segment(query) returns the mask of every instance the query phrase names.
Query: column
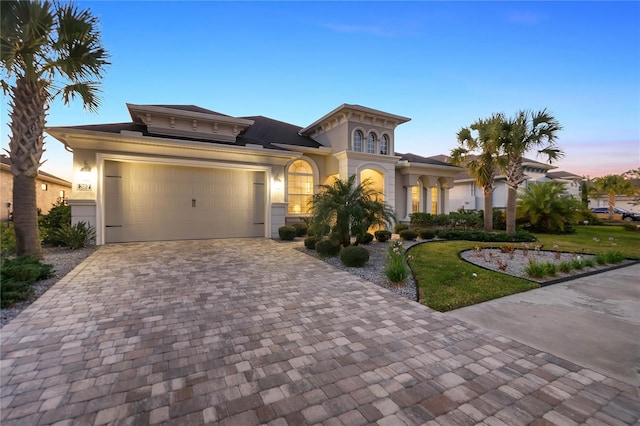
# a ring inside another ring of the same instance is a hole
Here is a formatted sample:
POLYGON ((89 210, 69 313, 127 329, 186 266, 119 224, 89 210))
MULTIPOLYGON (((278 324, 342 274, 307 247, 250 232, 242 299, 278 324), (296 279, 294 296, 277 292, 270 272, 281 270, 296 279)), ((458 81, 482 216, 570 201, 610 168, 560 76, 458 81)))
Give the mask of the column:
POLYGON ((410 216, 409 216, 412 212, 412 187, 414 186, 406 186, 406 211, 405 220, 410 220, 410 216))

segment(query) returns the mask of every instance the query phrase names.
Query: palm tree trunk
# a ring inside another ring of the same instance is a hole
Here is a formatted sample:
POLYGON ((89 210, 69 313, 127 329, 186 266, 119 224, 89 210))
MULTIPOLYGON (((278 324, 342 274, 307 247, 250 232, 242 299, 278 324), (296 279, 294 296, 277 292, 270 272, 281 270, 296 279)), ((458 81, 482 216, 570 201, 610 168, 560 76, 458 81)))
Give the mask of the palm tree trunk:
POLYGON ((493 232, 493 189, 490 190, 484 190, 484 232, 493 232))
POLYGON ((18 255, 28 254, 38 258, 42 258, 42 250, 39 235, 37 216, 35 180, 40 166, 40 161, 44 148, 44 130, 48 97, 46 81, 40 80, 32 81, 20 76, 17 80, 15 89, 12 93, 12 106, 10 116, 10 125, 11 137, 9 145, 10 151, 11 169, 13 176, 13 214, 16 237, 16 250, 18 255))
POLYGON ((511 186, 507 186, 507 199, 506 222, 506 231, 508 235, 514 235, 516 232, 516 207, 517 193, 517 189, 511 186))
POLYGON ((36 191, 35 178, 27 176, 20 176, 14 176, 13 183, 14 205, 13 210, 14 226, 16 237, 17 256, 28 254, 39 259, 42 258, 42 250, 39 235, 36 200, 36 191))

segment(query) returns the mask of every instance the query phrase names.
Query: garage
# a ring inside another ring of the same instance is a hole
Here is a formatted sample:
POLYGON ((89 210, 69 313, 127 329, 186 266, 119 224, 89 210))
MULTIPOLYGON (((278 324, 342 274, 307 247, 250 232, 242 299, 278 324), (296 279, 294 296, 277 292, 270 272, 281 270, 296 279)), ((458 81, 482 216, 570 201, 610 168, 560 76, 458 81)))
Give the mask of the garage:
POLYGON ((227 168, 212 168, 137 162, 104 161, 104 222, 106 243, 244 237, 265 237, 265 172, 227 168))

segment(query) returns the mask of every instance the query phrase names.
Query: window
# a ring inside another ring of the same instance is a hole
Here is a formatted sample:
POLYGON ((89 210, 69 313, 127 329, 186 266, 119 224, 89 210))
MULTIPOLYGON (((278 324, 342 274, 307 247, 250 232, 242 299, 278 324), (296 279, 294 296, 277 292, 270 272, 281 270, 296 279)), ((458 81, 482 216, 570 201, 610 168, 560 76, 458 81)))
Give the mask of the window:
POLYGON ((380 149, 380 154, 385 155, 389 155, 389 139, 388 135, 383 135, 382 137, 380 149))
POLYGON ((368 153, 375 153, 376 151, 376 144, 377 140, 376 136, 373 132, 368 135, 366 151, 368 153))
POLYGON ((472 183, 470 187, 470 196, 475 197, 476 195, 476 185, 472 183))
POLYGON ((353 150, 356 151, 361 152, 362 150, 363 137, 363 133, 359 130, 354 133, 353 150))
POLYGON ((439 188, 437 187, 432 187, 431 190, 432 199, 431 200, 431 214, 435 215, 438 214, 438 196, 439 188))
POLYGON ((313 170, 311 166, 307 161, 301 160, 295 160, 289 167, 287 171, 287 176, 288 214, 307 214, 309 210, 309 203, 313 194, 313 170))
POLYGON ((412 207, 412 213, 416 213, 419 212, 420 208, 420 195, 421 187, 420 185, 416 185, 411 187, 412 207))
POLYGON ((42 183, 41 186, 41 190, 43 191, 47 191, 48 189, 48 185, 46 183, 42 183))
POLYGON ((64 199, 65 195, 65 191, 64 190, 60 190, 59 193, 59 197, 62 199, 64 199))

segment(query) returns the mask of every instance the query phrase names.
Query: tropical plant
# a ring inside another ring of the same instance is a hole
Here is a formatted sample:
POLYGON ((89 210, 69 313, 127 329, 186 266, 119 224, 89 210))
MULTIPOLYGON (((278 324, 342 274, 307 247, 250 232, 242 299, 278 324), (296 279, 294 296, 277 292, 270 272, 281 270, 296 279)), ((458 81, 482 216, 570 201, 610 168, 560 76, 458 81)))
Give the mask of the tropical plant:
POLYGON ((101 44, 97 18, 92 15, 88 9, 80 11, 73 3, 60 2, 53 4, 47 1, 1 1, 1 32, 0 53, 2 68, 2 89, 10 97, 9 127, 11 134, 9 145, 10 160, 13 177, 13 214, 18 255, 29 254, 41 259, 42 251, 38 229, 36 203, 35 182, 44 149, 44 138, 43 134, 49 103, 59 96, 66 105, 77 96, 81 98, 85 108, 93 112, 99 106, 98 84, 109 56, 101 44))
POLYGON ((609 209, 609 219, 613 219, 613 216, 616 205, 616 195, 622 195, 631 196, 640 194, 640 190, 622 175, 608 175, 596 178, 592 180, 589 191, 592 195, 599 196, 606 195, 609 209))
POLYGON ((488 232, 493 231, 493 220, 492 216, 494 184, 495 177, 499 169, 499 164, 501 160, 499 156, 500 142, 505 120, 503 114, 497 113, 486 119, 480 119, 468 127, 463 128, 457 133, 458 147, 451 151, 451 163, 465 166, 477 185, 483 190, 484 200, 484 230, 488 232))
POLYGON ((528 151, 537 150, 538 155, 546 156, 546 160, 550 163, 561 158, 564 154, 556 145, 557 134, 562 128, 558 120, 545 109, 537 112, 527 110, 518 112, 515 117, 506 121, 503 134, 501 138, 500 147, 506 161, 503 165, 503 169, 506 179, 507 189, 506 232, 512 236, 516 231, 516 216, 517 192, 520 184, 526 180, 523 164, 523 157, 528 151))
POLYGON ((393 283, 403 283, 409 275, 410 271, 405 261, 405 250, 401 242, 397 241, 389 246, 387 264, 384 271, 386 277, 393 283))
POLYGON ((53 237, 63 245, 72 249, 77 249, 86 247, 94 242, 96 235, 95 228, 84 221, 81 221, 73 225, 68 225, 66 224, 53 232, 53 237))
POLYGON ((394 211, 378 197, 382 195, 372 188, 369 180, 356 184, 356 175, 351 175, 346 181, 336 178, 333 184, 319 185, 320 191, 314 195, 311 201, 311 221, 313 229, 320 230, 325 229, 325 225, 330 225, 330 237, 346 247, 350 245, 351 235, 362 240, 367 230, 374 226, 390 226, 395 219, 394 211))
POLYGON ((517 207, 518 208, 519 216, 529 222, 536 231, 555 233, 561 233, 567 231, 573 223, 575 225, 581 216, 580 210, 581 206, 580 201, 569 195, 564 187, 561 183, 553 181, 530 183, 519 195, 517 207))

